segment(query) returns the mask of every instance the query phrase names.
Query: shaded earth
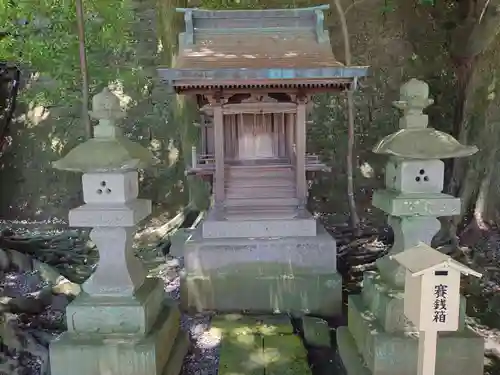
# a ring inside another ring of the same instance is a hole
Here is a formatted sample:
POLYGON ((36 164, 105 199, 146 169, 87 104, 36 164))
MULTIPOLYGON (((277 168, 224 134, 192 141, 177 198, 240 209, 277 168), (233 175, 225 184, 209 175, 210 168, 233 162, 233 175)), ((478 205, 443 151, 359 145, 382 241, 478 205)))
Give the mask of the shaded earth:
MULTIPOLYGON (((0 288, 0 375, 48 375, 48 342, 66 330, 65 307, 81 291, 80 284, 93 272, 98 260, 98 254, 85 231, 29 231, 21 229, 15 231, 4 230, 0 239, 0 270, 2 274, 0 288)), ((496 375, 500 374, 500 304, 498 260, 500 237, 491 233, 483 236, 476 246, 464 252, 462 261, 467 262, 485 275, 483 279, 464 285, 464 292, 468 298, 468 324, 486 339, 485 374, 496 375)), ((392 232, 387 228, 374 228, 366 224, 361 237, 355 238, 349 230, 341 226, 331 226, 331 231, 338 241, 339 269, 345 280, 345 295, 359 291, 362 272, 374 268, 374 260, 386 253, 392 242, 392 232)), ((181 327, 191 335, 192 347, 184 362, 182 375, 217 375, 220 341, 209 334, 211 316, 207 314, 188 315, 183 314, 181 327)), ((156 229, 149 228, 139 232, 137 238, 137 254, 148 266, 151 275, 161 278, 164 282, 166 296, 179 300, 179 273, 183 268, 183 259, 168 256, 168 241, 162 240, 147 245, 144 233, 149 239, 156 229)), ((311 369, 314 375, 344 374, 343 367, 335 352, 335 328, 346 323, 345 319, 328 320, 330 328, 332 348, 314 347, 305 342, 311 369)), ((301 335, 300 321, 292 320, 301 335)), ((188 216, 188 221, 195 222, 197 216, 188 216)), ((164 231, 163 226, 158 226, 157 230, 164 231)), ((152 236, 155 240, 162 236, 152 236)))

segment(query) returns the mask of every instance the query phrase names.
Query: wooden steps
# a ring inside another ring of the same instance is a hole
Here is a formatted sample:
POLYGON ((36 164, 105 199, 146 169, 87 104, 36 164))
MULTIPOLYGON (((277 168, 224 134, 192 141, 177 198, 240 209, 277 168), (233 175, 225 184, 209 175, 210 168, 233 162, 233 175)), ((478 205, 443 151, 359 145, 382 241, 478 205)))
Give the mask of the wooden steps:
POLYGON ((226 207, 230 208, 235 207, 241 208, 246 207, 250 208, 255 206, 279 208, 280 207, 296 207, 298 203, 296 196, 296 191, 294 175, 294 171, 290 165, 277 163, 277 164, 234 166, 228 166, 226 169, 226 181, 225 185, 226 193, 226 207))
POLYGON ((218 375, 225 375, 240 374, 251 375, 311 375, 307 360, 307 353, 299 337, 294 334, 292 325, 286 316, 276 316, 254 317, 234 314, 230 315, 217 316, 213 318, 210 334, 220 337, 221 342, 219 368, 218 375))
POLYGON ((249 221, 258 220, 287 220, 295 218, 297 215, 297 210, 292 207, 273 207, 265 206, 261 207, 257 206, 258 207, 228 207, 226 210, 226 214, 225 216, 227 220, 249 221))
POLYGON ((226 199, 226 207, 247 207, 259 206, 276 207, 280 206, 293 207, 298 207, 298 198, 269 198, 253 197, 251 198, 240 198, 226 199))
POLYGON ((257 187, 253 186, 249 186, 245 187, 232 187, 226 190, 226 199, 241 198, 241 199, 248 198, 294 198, 296 195, 296 190, 294 186, 261 186, 257 187))

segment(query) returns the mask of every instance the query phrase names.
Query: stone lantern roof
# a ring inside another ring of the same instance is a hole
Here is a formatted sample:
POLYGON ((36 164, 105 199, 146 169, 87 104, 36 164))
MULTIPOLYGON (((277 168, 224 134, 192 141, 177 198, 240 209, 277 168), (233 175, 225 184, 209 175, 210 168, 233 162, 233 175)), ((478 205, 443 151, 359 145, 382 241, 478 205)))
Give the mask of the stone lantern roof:
POLYGON ((460 144, 457 140, 450 135, 427 126, 428 124, 428 116, 423 113, 423 109, 432 104, 433 100, 428 98, 429 91, 427 83, 414 79, 412 79, 400 88, 400 100, 394 102, 393 105, 403 111, 403 116, 400 120, 400 130, 383 138, 373 149, 373 153, 390 155, 408 159, 443 159, 469 156, 475 154, 479 149, 475 146, 468 146, 460 144))
POLYGON ((106 172, 120 170, 132 170, 144 168, 157 163, 157 161, 151 151, 137 143, 130 140, 122 134, 121 130, 115 127, 116 121, 125 117, 125 111, 121 109, 119 100, 108 88, 104 88, 102 92, 93 97, 93 109, 90 113, 92 117, 99 120, 99 124, 94 128, 94 137, 79 145, 73 149, 63 158, 53 163, 53 167, 57 169, 87 173, 92 172, 106 172))

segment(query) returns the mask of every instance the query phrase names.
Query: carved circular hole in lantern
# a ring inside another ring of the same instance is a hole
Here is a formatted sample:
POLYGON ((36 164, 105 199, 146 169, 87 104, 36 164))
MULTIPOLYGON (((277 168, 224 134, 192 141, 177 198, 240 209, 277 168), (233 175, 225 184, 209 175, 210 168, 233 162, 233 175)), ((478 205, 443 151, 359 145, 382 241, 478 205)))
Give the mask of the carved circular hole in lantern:
POLYGON ((420 182, 421 178, 417 176, 415 179, 417 182, 420 182))
POLYGON ((106 186, 106 182, 105 181, 101 181, 100 184, 103 188, 104 187, 106 186))
POLYGON ((97 194, 102 194, 103 193, 102 189, 98 189, 97 192, 97 194))
POLYGON ((107 188, 106 191, 107 194, 110 194, 111 193, 111 189, 107 188))
POLYGON ((424 179, 424 181, 428 182, 429 181, 429 177, 427 176, 425 176, 424 179))
POLYGON ((419 174, 421 175, 425 174, 425 170, 424 169, 420 169, 419 174))

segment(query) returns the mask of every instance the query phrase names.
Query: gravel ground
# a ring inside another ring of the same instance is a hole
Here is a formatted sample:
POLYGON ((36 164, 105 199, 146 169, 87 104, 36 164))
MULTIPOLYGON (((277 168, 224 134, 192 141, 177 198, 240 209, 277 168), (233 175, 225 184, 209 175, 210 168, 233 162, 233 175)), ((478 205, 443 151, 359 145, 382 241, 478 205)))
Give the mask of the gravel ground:
MULTIPOLYGON (((206 314, 198 314, 194 316, 189 316, 182 313, 181 322, 181 328, 189 333, 191 339, 192 347, 191 351, 185 358, 183 368, 180 374, 187 375, 215 375, 218 373, 219 353, 220 340, 216 337, 210 334, 210 316, 206 314)), ((182 258, 169 258, 163 268, 162 266, 157 274, 165 283, 165 289, 168 295, 175 300, 179 300, 180 281, 179 274, 183 267, 182 258)))
MULTIPOLYGON (((70 299, 62 294, 50 296, 50 305, 46 306, 41 313, 32 314, 21 312, 14 313, 8 312, 0 312, 0 375, 48 375, 48 344, 52 338, 57 337, 64 329, 64 310, 70 299), (29 348, 24 347, 29 340, 29 348)), ((181 328, 189 333, 191 339, 192 347, 189 353, 185 358, 181 373, 185 375, 208 375, 217 374, 219 355, 219 341, 217 337, 211 336, 209 330, 210 316, 202 314, 194 316, 188 316, 183 314, 181 320, 181 328)), ((23 272, 14 270, 3 274, 3 278, 0 282, 0 298, 13 298, 21 296, 35 296, 48 287, 37 271, 23 272)), ((179 273, 183 268, 182 259, 170 258, 166 262, 158 261, 156 267, 150 274, 160 278, 164 281, 166 294, 175 300, 179 300, 179 286, 180 282, 179 273)))

